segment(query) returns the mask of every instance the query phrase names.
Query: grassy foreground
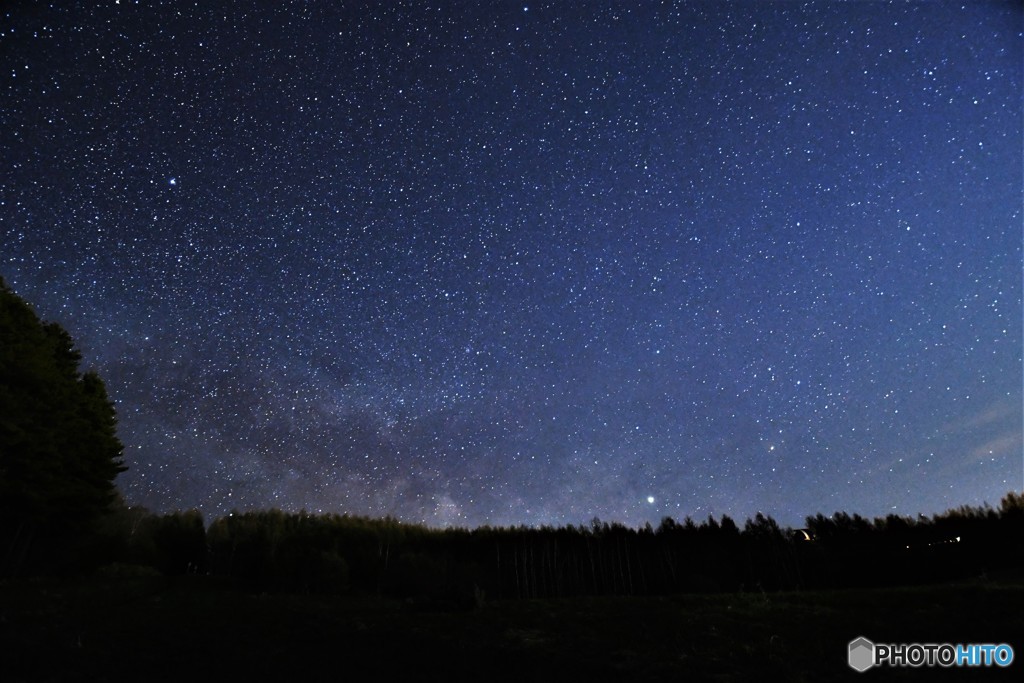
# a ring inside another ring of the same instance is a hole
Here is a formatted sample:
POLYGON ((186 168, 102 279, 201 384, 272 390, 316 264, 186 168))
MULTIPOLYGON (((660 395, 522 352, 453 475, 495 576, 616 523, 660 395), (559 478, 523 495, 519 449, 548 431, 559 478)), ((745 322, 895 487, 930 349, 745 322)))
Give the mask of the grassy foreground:
POLYGON ((1019 675, 1024 655, 1024 584, 977 582, 919 588, 644 598, 602 598, 488 603, 480 609, 457 611, 443 605, 411 604, 372 598, 245 594, 198 576, 176 580, 148 577, 67 582, 33 581, 0 583, 0 678, 9 681, 300 681, 391 680, 562 681, 603 680, 812 681, 839 680, 1010 680, 1019 675), (859 675, 846 665, 846 643, 861 634, 875 642, 1005 642, 1013 645, 1017 660, 1007 669, 874 669, 859 675))

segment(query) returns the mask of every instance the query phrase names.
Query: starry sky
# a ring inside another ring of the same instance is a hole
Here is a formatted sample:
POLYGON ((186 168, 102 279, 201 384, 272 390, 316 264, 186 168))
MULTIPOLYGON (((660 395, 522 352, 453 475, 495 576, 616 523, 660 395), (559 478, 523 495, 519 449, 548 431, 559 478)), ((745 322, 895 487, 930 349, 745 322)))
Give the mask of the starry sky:
POLYGON ((128 470, 117 482, 128 502, 160 511, 198 507, 210 520, 229 511, 268 508, 392 516, 436 526, 587 523, 593 517, 630 524, 726 514, 742 520, 760 510, 794 526, 815 512, 925 514, 997 500, 1024 485, 1022 383, 1022 5, 1018 2, 277 2, 110 2, 7 3, 0 16, 0 275, 45 318, 66 326, 116 401, 128 470))

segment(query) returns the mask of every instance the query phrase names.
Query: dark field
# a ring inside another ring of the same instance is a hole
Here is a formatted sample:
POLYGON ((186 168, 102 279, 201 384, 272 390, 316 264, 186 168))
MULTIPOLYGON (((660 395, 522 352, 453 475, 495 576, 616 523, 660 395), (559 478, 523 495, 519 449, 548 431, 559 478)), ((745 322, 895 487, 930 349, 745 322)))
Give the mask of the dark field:
POLYGON ((874 669, 859 675, 846 665, 846 643, 861 634, 876 642, 1005 642, 1013 646, 1018 661, 1024 651, 1024 583, 983 581, 919 588, 641 598, 608 598, 491 602, 476 610, 443 603, 409 603, 373 598, 246 594, 202 577, 147 577, 69 582, 27 581, 0 583, 0 649, 4 663, 0 678, 9 681, 220 681, 243 680, 316 681, 375 680, 707 680, 711 681, 934 680, 1019 680, 1020 660, 1007 669, 874 669))

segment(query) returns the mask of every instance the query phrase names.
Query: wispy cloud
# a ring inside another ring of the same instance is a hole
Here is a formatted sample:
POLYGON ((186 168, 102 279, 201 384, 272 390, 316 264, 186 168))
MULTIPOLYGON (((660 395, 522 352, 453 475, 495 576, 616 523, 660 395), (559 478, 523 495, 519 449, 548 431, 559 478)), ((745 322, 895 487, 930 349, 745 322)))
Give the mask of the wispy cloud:
POLYGON ((1019 405, 1009 400, 1001 400, 993 403, 976 413, 950 421, 941 427, 939 431, 940 434, 951 434, 967 432, 986 427, 1016 416, 1019 425, 1022 418, 1019 405))
POLYGON ((970 461, 977 461, 990 458, 999 458, 1012 455, 1020 457, 1022 453, 1022 445, 1024 445, 1024 434, 1019 430, 1002 434, 978 446, 969 452, 970 461))

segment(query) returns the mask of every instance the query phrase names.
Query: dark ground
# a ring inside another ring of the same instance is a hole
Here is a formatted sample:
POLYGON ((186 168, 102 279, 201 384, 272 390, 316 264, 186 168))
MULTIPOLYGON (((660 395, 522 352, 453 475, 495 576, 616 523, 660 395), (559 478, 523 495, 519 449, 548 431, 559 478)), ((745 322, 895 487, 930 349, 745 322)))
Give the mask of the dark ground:
POLYGON ((486 603, 481 609, 461 610, 445 604, 412 604, 373 598, 246 594, 199 576, 176 579, 146 577, 65 582, 42 580, 0 582, 0 679, 8 681, 215 681, 476 680, 568 681, 598 680, 815 681, 836 680, 1018 680, 1024 654, 1024 582, 984 581, 918 588, 643 598, 604 598, 486 603), (1007 669, 874 669, 859 675, 846 665, 847 642, 862 635, 875 642, 1004 642, 1014 646, 1016 661, 1007 669))

